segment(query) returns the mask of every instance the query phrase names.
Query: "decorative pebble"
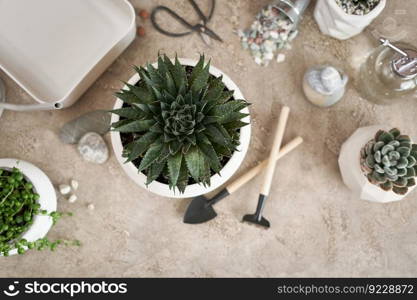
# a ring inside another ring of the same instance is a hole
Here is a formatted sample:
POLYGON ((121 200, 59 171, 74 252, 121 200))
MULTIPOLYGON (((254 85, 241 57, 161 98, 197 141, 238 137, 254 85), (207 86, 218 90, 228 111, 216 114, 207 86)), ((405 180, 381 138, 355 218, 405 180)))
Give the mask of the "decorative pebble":
MULTIPOLYGON (((271 4, 262 9, 249 29, 244 31, 240 30, 239 29, 238 34, 241 40, 241 44, 244 49, 249 49, 256 63, 264 66, 268 65, 274 58, 277 51, 288 48, 288 44, 296 37, 297 31, 292 22, 284 14, 271 4)), ((280 63, 285 56, 281 56, 278 53, 277 61, 280 63)))
POLYGON ((65 184, 61 184, 60 186, 59 184, 59 191, 61 194, 62 195, 66 195, 70 193, 71 191, 71 187, 69 185, 65 184))
POLYGON ((285 61, 286 56, 284 56, 286 55, 281 53, 277 55, 277 59, 275 60, 279 63, 280 63, 284 61, 285 61))
POLYGON ((145 36, 146 34, 145 28, 142 26, 138 26, 137 30, 137 34, 140 36, 145 36))
POLYGON ((338 5, 348 14, 355 15, 363 15, 367 14, 377 6, 380 2, 380 0, 369 0, 365 1, 351 0, 335 0, 338 5))
POLYGON ((101 135, 105 134, 110 130, 111 116, 109 112, 101 110, 97 110, 99 111, 94 111, 84 114, 77 118, 72 120, 64 125, 61 129, 59 133, 60 140, 65 143, 70 144, 77 144, 80 138, 84 135, 89 132, 95 132, 101 135))
POLYGON ((91 211, 95 209, 95 205, 92 203, 91 203, 87 205, 88 210, 92 210, 91 211))
POLYGON ((74 192, 75 191, 78 189, 79 185, 78 181, 77 181, 73 179, 71 181, 71 186, 74 192))
POLYGON ((103 138, 98 134, 94 132, 89 132, 83 136, 80 140, 78 144, 78 149, 80 153, 84 160, 97 164, 101 164, 107 161, 109 155, 109 151, 107 146, 103 138))
POLYGON ((76 195, 72 194, 68 199, 69 204, 70 203, 73 203, 77 201, 78 197, 76 195))
POLYGON ((148 11, 144 9, 142 9, 140 10, 138 15, 142 18, 144 19, 148 19, 150 15, 148 11))

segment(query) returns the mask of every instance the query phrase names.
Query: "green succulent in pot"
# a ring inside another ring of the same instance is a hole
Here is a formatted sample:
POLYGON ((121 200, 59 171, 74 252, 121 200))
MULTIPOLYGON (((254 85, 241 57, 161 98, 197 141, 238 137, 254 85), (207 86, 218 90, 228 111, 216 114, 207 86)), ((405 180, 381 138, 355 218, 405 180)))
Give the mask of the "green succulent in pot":
POLYGON ((124 156, 128 162, 133 162, 137 167, 139 172, 146 174, 148 184, 161 178, 167 182, 172 189, 178 188, 179 192, 184 192, 187 185, 192 182, 210 186, 210 177, 221 170, 225 162, 232 155, 239 143, 239 136, 240 128, 248 124, 241 120, 248 115, 240 111, 249 105, 245 100, 233 98, 234 91, 228 90, 220 77, 216 78, 209 73, 210 62, 206 64, 203 55, 194 67, 184 67, 176 57, 174 62, 164 55, 159 55, 156 67, 148 63, 145 67, 134 67, 141 80, 135 85, 126 84, 126 88, 118 92, 116 96, 124 102, 124 106, 111 112, 120 116, 120 120, 112 124, 113 130, 120 132, 122 139, 128 140, 124 145, 124 156))
POLYGON ((389 131, 380 130, 376 133, 375 138, 368 142, 361 150, 361 165, 362 169, 366 174, 370 182, 379 186, 384 190, 393 192, 400 195, 405 195, 410 187, 412 187, 416 184, 417 166, 417 145, 413 144, 409 136, 401 134, 400 130, 394 128, 389 131))

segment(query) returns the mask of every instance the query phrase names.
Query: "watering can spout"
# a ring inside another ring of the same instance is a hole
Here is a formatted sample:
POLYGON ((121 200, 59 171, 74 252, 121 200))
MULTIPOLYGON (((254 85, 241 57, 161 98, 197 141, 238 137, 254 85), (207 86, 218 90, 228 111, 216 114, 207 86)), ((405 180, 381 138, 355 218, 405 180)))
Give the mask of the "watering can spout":
POLYGON ((53 103, 33 104, 13 104, 2 102, 4 103, 0 103, 0 110, 3 109, 22 112, 35 111, 62 109, 62 104, 57 102, 58 103, 53 103))

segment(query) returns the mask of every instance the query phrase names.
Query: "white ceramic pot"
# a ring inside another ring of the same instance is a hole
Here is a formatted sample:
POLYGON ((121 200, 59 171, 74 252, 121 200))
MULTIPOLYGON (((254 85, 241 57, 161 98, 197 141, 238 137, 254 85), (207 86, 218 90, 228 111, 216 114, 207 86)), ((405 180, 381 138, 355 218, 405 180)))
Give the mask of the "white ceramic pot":
MULTIPOLYGON (((21 160, 13 159, 0 159, 0 168, 12 169, 14 167, 19 168, 26 178, 27 180, 31 182, 35 190, 40 196, 38 203, 40 204, 42 210, 45 210, 49 213, 57 210, 57 202, 55 190, 50 180, 44 172, 32 164, 21 160)), ((29 230, 23 234, 21 238, 23 238, 30 242, 32 242, 45 237, 52 226, 52 218, 44 215, 35 215, 33 223, 29 230)), ((14 249, 9 252, 9 255, 13 255, 17 254, 17 249, 14 249)))
POLYGON ((378 130, 388 130, 392 129, 383 125, 375 125, 373 126, 363 127, 356 130, 352 135, 342 146, 339 157, 339 165, 344 183, 361 199, 370 201, 384 203, 401 200, 409 194, 415 187, 409 188, 407 195, 399 195, 391 191, 383 191, 380 187, 369 182, 366 176, 363 172, 360 165, 360 152, 363 146, 373 138, 378 130))
POLYGON ((340 40, 346 40, 362 32, 383 10, 386 4, 386 0, 381 0, 379 4, 371 11, 367 14, 362 16, 358 15, 352 15, 348 14, 337 4, 335 0, 317 0, 314 12, 314 17, 322 33, 340 40))
MULTIPOLYGON (((179 190, 174 191, 166 184, 154 181, 146 187, 146 175, 140 172, 132 162, 125 163, 126 159, 122 156, 123 148, 120 133, 115 131, 111 131, 111 139, 113 148, 117 159, 126 173, 135 183, 151 192, 162 196, 174 198, 188 198, 206 194, 218 188, 228 181, 231 177, 238 169, 242 163, 249 147, 251 132, 251 124, 241 128, 240 135, 240 145, 227 163, 220 172, 220 175, 217 174, 211 177, 211 185, 208 187, 198 184, 194 184, 187 186, 184 193, 179 193, 179 190)), ((245 99, 237 85, 224 73, 215 67, 211 66, 209 71, 213 76, 218 77, 223 76, 223 82, 229 90, 234 90, 234 97, 237 99, 245 99)), ((181 64, 187 66, 195 66, 198 61, 189 59, 179 59, 181 64)), ((127 82, 134 85, 141 79, 137 73, 127 82)), ((122 108, 123 101, 117 98, 114 109, 122 108)), ((112 123, 120 120, 118 115, 112 114, 112 123)), ((249 124, 250 122, 250 115, 241 120, 249 124)), ((248 107, 242 110, 243 113, 249 113, 248 107)), ((153 66, 158 67, 156 62, 153 66)))

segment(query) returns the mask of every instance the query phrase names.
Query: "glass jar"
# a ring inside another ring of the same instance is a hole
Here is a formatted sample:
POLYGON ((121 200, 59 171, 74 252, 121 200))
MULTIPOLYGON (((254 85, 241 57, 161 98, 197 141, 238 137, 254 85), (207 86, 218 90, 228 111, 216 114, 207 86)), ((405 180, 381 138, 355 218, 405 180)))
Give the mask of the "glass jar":
POLYGON ((387 105, 396 103, 400 101, 417 95, 417 52, 415 47, 406 43, 397 43, 396 46, 409 55, 405 57, 388 47, 382 45, 375 49, 370 55, 360 69, 358 86, 360 94, 366 99, 377 104, 387 105))

